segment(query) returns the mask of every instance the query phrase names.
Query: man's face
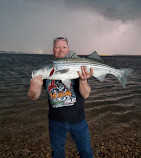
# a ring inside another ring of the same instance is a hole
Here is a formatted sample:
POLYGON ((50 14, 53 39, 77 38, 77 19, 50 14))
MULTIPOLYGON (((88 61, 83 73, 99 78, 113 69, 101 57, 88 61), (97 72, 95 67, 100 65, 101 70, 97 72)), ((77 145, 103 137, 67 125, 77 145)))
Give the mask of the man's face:
POLYGON ((54 46, 53 51, 55 58, 63 58, 68 54, 69 50, 69 48, 67 42, 63 40, 59 40, 55 42, 54 46))

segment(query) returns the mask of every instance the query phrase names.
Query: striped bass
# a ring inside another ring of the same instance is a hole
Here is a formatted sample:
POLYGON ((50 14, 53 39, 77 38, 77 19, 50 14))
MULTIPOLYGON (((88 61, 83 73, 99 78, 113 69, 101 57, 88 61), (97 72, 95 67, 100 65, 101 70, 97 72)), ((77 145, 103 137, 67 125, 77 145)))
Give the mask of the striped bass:
POLYGON ((40 75, 41 75, 43 79, 56 80, 62 80, 63 83, 68 87, 69 87, 70 80, 73 79, 79 78, 78 71, 81 71, 81 67, 83 66, 87 67, 88 73, 92 67, 94 70, 93 77, 97 78, 99 81, 103 82, 107 74, 111 74, 115 76, 118 80, 122 87, 125 88, 127 80, 127 78, 131 73, 133 70, 129 68, 123 68, 119 69, 115 68, 103 63, 102 59, 100 57, 97 53, 96 51, 95 51, 86 58, 81 58, 73 52, 69 52, 66 56, 65 58, 58 59, 50 62, 45 66, 38 70, 34 70, 32 73, 32 78, 36 77, 40 75))

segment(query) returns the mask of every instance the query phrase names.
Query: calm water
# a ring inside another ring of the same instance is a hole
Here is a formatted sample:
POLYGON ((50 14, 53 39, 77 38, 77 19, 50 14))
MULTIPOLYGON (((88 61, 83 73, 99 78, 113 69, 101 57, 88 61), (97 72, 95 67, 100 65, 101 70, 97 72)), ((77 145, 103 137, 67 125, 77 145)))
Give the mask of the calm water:
MULTIPOLYGON (((105 81, 102 83, 94 78, 90 78, 89 82, 92 88, 91 96, 86 100, 86 112, 89 112, 95 119, 102 118, 102 117, 110 114, 114 117, 120 117, 127 118, 123 121, 127 122, 133 120, 137 122, 141 120, 140 111, 141 113, 141 56, 115 56, 111 57, 103 57, 103 59, 107 64, 118 67, 131 67, 134 71, 128 79, 127 85, 125 89, 122 88, 115 77, 111 75, 107 75, 105 81)), ((0 107, 4 108, 8 107, 21 106, 27 106, 31 104, 47 104, 46 92, 44 90, 38 101, 32 101, 27 97, 27 93, 29 86, 29 81, 31 77, 31 72, 43 63, 47 63, 48 61, 52 59, 52 56, 44 55, 30 55, 8 54, 0 54, 0 107)))

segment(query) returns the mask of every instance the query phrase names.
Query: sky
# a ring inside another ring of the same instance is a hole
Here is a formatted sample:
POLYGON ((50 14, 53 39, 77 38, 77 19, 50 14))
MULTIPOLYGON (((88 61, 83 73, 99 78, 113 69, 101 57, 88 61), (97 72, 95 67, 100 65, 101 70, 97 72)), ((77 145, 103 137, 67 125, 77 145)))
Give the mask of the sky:
POLYGON ((0 0, 0 51, 14 51, 21 52, 52 53, 52 43, 54 38, 57 37, 64 36, 68 38, 69 44, 70 49, 74 51, 78 54, 84 54, 86 55, 96 51, 100 54, 112 55, 117 54, 141 55, 141 0, 0 0))

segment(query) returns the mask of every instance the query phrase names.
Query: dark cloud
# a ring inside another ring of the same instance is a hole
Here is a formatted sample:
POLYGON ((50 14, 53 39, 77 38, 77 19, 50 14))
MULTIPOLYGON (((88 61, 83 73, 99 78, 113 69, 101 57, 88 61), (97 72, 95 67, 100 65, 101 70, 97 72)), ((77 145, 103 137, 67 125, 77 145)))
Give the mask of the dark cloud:
POLYGON ((141 1, 139 0, 86 0, 70 0, 65 0, 67 7, 69 7, 73 9, 78 9, 91 10, 98 13, 111 20, 120 20, 122 21, 133 20, 137 18, 141 18, 141 1))
MULTIPOLYGON (((85 10, 90 10, 99 14, 111 20, 120 20, 124 22, 129 20, 140 19, 141 17, 141 0, 58 0, 60 1, 54 0, 17 0, 9 1, 11 0, 6 0, 2 3, 4 3, 6 7, 15 9, 15 7, 23 9, 23 7, 25 12, 25 9, 31 9, 31 11, 39 11, 39 12, 44 9, 46 9, 47 6, 51 4, 55 4, 51 7, 56 7, 59 3, 62 4, 67 5, 65 6, 73 10, 82 10, 87 11, 85 10)), ((0 7, 2 9, 5 7, 0 7)))
POLYGON ((52 41, 54 37, 60 36, 64 36, 68 37, 71 48, 78 53, 82 54, 86 54, 96 50, 103 53, 116 53, 120 54, 120 52, 131 53, 135 52, 140 55, 141 32, 140 28, 141 22, 141 0, 4 0, 0 2, 0 36, 1 34, 0 43, 0 50, 26 50, 24 51, 44 49, 48 52, 52 52, 52 41))

